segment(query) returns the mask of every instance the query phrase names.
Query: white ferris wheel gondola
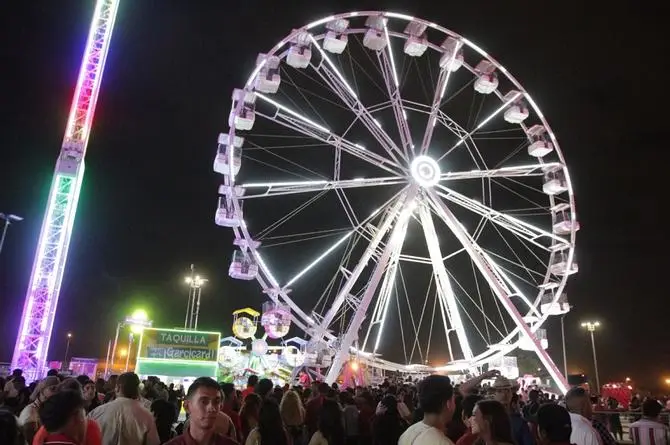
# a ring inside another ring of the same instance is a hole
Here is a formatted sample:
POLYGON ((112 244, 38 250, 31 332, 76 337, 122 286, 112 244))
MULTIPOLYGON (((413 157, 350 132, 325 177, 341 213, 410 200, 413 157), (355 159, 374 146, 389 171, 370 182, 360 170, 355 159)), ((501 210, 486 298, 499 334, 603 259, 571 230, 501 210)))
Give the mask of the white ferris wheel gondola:
POLYGON ((567 279, 577 268, 574 251, 578 225, 570 177, 556 137, 534 99, 502 65, 469 39, 427 20, 390 12, 365 11, 330 16, 294 30, 258 59, 244 87, 233 91, 228 131, 220 142, 215 169, 224 176, 216 224, 233 228, 237 246, 230 268, 232 278, 256 279, 265 293, 309 339, 304 349, 305 363, 332 364, 326 378, 333 382, 351 355, 381 369, 408 371, 424 364, 436 346, 447 344, 448 365, 432 368, 463 373, 487 364, 498 363, 518 346, 532 349, 562 389, 566 382, 545 350, 544 321, 568 307, 560 302, 567 279), (319 253, 309 246, 279 253, 283 245, 326 242, 319 253), (403 349, 404 359, 394 360, 383 349, 403 349), (435 323, 445 328, 440 335, 433 328, 435 323))

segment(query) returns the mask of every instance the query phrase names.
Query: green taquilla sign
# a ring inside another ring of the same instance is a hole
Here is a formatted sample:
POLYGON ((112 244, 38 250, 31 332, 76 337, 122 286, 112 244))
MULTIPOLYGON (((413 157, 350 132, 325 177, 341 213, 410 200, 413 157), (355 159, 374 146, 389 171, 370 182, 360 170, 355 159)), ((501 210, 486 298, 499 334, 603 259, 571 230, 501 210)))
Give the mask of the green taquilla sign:
POLYGON ((220 334, 211 332, 191 331, 167 329, 158 329, 148 328, 143 331, 142 340, 139 352, 138 358, 197 361, 217 362, 218 352, 220 340, 220 334))

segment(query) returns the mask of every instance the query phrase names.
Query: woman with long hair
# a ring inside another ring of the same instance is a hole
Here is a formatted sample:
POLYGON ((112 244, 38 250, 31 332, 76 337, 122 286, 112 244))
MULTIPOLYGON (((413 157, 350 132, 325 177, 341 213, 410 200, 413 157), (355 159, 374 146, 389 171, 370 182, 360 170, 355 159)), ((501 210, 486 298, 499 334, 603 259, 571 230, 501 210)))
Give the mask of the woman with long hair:
POLYGON ((486 445, 515 445, 513 437, 511 424, 509 416, 505 408, 500 402, 493 400, 482 400, 475 405, 474 414, 474 423, 479 433, 481 441, 486 445))
POLYGON ((287 433, 284 427, 280 413, 279 405, 272 399, 268 398, 264 400, 260 409, 257 427, 252 430, 245 441, 245 445, 290 445, 290 441, 287 433))
POLYGON ((260 411, 262 400, 259 395, 250 392, 244 399, 244 401, 240 411, 240 420, 242 428, 242 436, 244 442, 252 430, 257 427, 259 419, 260 411))
POLYGON ((394 395, 387 395, 380 401, 380 407, 373 421, 372 429, 373 437, 373 445, 396 445, 400 437, 409 424, 400 416, 397 399, 394 395))
POLYGON ((304 440, 304 430, 305 410, 299 395, 296 391, 288 390, 283 396, 279 408, 282 420, 292 440, 294 445, 301 445, 304 440))
POLYGON ((339 404, 335 400, 329 399, 324 399, 319 414, 317 431, 312 436, 308 445, 345 445, 345 436, 341 412, 339 404))

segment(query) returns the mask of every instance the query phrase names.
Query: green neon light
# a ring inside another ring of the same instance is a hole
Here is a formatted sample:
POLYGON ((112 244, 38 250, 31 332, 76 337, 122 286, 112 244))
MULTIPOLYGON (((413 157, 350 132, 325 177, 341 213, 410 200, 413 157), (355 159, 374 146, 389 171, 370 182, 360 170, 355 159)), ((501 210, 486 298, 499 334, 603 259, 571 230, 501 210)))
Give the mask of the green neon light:
POLYGON ((154 363, 161 364, 170 363, 182 365, 190 365, 199 367, 206 366, 218 366, 218 361, 197 361, 185 360, 163 359, 158 359, 150 358, 152 359, 143 358, 139 358, 137 361, 138 364, 147 363, 154 363))
MULTIPOLYGON (((198 334, 213 335, 217 336, 217 350, 221 340, 221 332, 205 331, 197 331, 173 328, 174 329, 155 328, 151 328, 144 328, 140 337, 138 344, 138 352, 142 351, 142 347, 144 338, 144 334, 146 331, 169 332, 179 333, 198 334)), ((197 363, 205 365, 206 364, 218 364, 218 360, 211 361, 207 360, 192 361, 188 360, 162 359, 151 359, 138 357, 136 360, 136 368, 140 361, 141 360, 147 362, 153 361, 157 363, 163 362, 176 363, 193 364, 197 363)))

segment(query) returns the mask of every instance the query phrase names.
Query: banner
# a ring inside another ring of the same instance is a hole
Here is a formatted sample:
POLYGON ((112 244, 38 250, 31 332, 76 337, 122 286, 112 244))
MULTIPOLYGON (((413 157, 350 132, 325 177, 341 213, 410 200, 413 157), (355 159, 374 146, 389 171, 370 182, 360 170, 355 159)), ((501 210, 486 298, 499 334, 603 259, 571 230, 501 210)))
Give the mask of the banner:
POLYGON ((155 359, 178 360, 209 362, 217 362, 220 339, 220 333, 166 329, 144 328, 138 355, 139 359, 155 359))

